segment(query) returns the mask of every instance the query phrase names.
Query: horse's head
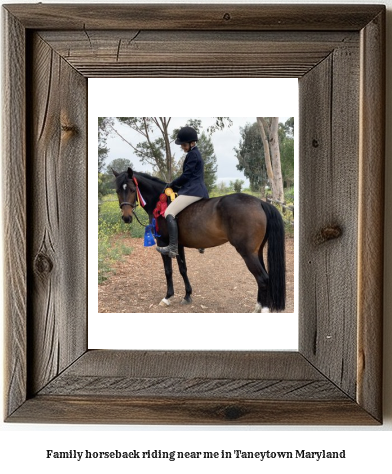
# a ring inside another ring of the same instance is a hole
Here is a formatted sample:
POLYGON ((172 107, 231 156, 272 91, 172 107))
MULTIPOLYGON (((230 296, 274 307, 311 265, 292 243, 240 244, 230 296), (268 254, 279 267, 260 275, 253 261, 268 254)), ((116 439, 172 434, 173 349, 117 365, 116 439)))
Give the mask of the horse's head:
POLYGON ((133 171, 130 167, 126 172, 119 173, 112 169, 114 175, 116 178, 116 191, 118 196, 120 208, 121 208, 123 221, 130 224, 132 221, 132 216, 133 212, 137 205, 137 195, 136 186, 133 180, 133 171))

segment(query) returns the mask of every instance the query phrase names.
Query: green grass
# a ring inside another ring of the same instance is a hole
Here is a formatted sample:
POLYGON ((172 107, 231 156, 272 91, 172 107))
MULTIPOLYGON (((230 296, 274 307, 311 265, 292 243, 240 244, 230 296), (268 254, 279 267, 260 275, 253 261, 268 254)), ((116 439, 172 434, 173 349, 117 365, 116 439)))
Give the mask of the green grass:
MULTIPOLYGON (((124 255, 129 255, 133 250, 121 240, 121 236, 131 236, 135 238, 142 238, 144 235, 144 228, 134 218, 131 225, 124 223, 121 218, 121 212, 115 195, 109 195, 104 198, 100 206, 98 224, 98 279, 99 283, 105 281, 113 270, 113 264, 117 261, 124 255)), ((142 209, 138 209, 136 212, 141 223, 148 224, 148 219, 147 215, 142 209)))

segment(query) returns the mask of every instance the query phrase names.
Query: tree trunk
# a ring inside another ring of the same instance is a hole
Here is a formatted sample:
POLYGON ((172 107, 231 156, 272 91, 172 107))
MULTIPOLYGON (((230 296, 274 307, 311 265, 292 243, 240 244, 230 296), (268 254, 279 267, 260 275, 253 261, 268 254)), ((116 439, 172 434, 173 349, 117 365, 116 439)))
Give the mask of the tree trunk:
POLYGON ((283 182, 281 168, 279 143, 278 136, 278 125, 279 117, 274 117, 270 118, 269 122, 263 117, 257 117, 257 121, 261 135, 263 144, 267 173, 271 186, 273 199, 282 202, 284 201, 283 182))
POLYGON ((161 119, 163 130, 162 135, 163 135, 165 146, 166 159, 167 165, 167 179, 166 181, 170 183, 172 180, 172 157, 170 145, 170 141, 168 129, 169 122, 165 119, 167 118, 163 118, 161 119))
POLYGON ((277 197, 275 199, 283 203, 284 199, 283 182, 281 168, 280 149, 279 144, 278 131, 279 117, 272 117, 270 125, 270 140, 269 140, 271 152, 271 159, 274 177, 274 185, 277 197))
POLYGON ((274 176, 271 161, 269 143, 267 138, 266 129, 268 130, 269 126, 265 119, 262 117, 257 117, 257 121, 259 128, 263 144, 267 175, 272 189, 272 193, 274 197, 274 176))

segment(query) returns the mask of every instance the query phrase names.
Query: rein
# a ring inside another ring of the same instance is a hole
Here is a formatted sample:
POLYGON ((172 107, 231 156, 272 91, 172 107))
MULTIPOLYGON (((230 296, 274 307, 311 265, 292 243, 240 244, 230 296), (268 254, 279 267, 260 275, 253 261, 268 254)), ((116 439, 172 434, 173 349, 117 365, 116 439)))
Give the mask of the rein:
MULTIPOLYGON (((136 219, 139 224, 144 227, 147 227, 149 224, 146 225, 141 222, 138 217, 135 211, 139 204, 143 207, 144 207, 146 203, 143 198, 140 192, 138 183, 137 179, 133 176, 133 180, 136 186, 136 198, 134 203, 126 202, 122 202, 119 206, 121 210, 123 206, 128 205, 132 208, 132 214, 136 219)), ((166 185, 164 189, 167 187, 166 185)))
POLYGON ((121 210, 123 206, 127 205, 131 206, 132 210, 132 214, 136 219, 140 225, 144 226, 142 227, 147 227, 147 225, 143 224, 139 219, 136 213, 135 214, 135 210, 138 206, 138 203, 136 202, 132 204, 133 203, 127 202, 122 202, 120 205, 121 210))
POLYGON ((134 208, 132 212, 134 217, 135 217, 139 224, 143 226, 143 227, 147 227, 149 224, 146 225, 141 222, 140 221, 136 213, 134 213, 134 208))

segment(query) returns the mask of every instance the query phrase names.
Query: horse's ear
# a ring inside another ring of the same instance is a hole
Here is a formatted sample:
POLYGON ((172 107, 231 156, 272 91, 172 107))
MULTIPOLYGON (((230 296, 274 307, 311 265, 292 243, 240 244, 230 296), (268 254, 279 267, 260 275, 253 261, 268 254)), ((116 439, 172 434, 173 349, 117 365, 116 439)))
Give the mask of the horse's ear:
POLYGON ((132 179, 133 177, 133 172, 132 168, 128 167, 128 170, 127 171, 129 179, 132 179))
POLYGON ((112 167, 111 169, 115 177, 116 177, 120 174, 117 172, 116 172, 112 167))

